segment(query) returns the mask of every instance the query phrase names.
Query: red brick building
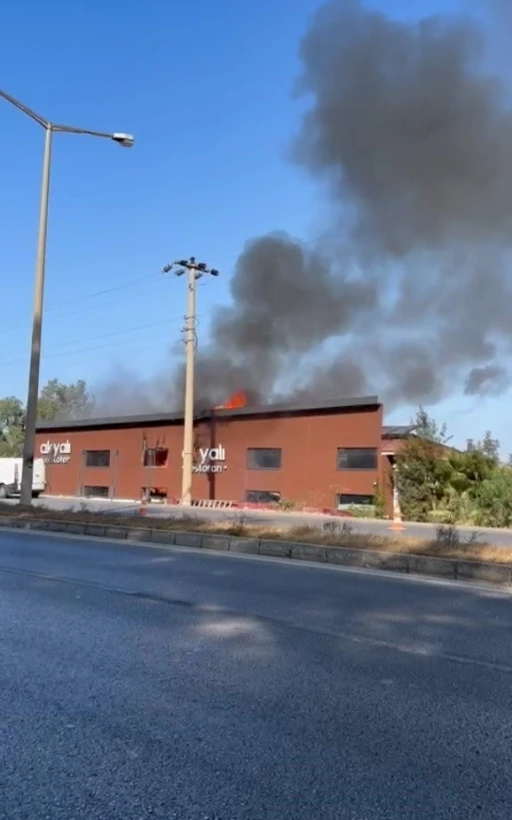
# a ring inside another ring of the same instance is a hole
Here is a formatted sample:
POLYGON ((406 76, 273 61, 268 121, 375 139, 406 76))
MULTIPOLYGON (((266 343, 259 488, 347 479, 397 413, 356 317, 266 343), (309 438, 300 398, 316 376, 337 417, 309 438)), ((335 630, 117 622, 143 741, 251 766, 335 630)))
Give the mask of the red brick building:
MULTIPOLYGON (((285 499, 317 507, 331 507, 356 503, 371 503, 378 482, 386 485, 394 443, 393 431, 410 428, 382 428, 382 406, 376 396, 303 405, 246 406, 212 410, 198 418, 195 425, 195 460, 193 486, 193 499, 262 502, 285 499)), ((181 491, 183 420, 182 414, 162 414, 88 420, 79 422, 39 423, 36 439, 36 456, 46 459, 47 493, 52 495, 136 499, 148 488, 170 501, 179 499, 181 491)), ((391 488, 385 492, 391 505, 391 488)))

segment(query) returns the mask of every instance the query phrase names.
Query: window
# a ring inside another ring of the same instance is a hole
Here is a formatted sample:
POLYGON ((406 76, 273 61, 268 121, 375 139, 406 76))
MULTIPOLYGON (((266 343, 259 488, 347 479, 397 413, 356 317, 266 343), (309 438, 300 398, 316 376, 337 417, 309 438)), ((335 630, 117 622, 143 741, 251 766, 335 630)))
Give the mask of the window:
POLYGON ((350 506, 354 505, 373 506, 375 502, 375 498, 373 495, 351 494, 338 494, 336 497, 336 506, 339 507, 350 506))
POLYGON ((368 470, 377 470, 377 448, 339 448, 337 451, 337 470, 357 470, 361 471, 368 470))
POLYGON ((144 450, 143 463, 145 467, 164 467, 167 465, 169 449, 165 448, 156 447, 158 448, 144 450))
POLYGON ((87 485, 82 488, 82 496, 88 498, 109 498, 109 486, 97 486, 87 485))
POLYGON ((143 487, 141 490, 141 499, 145 499, 150 502, 154 501, 157 502, 164 503, 166 500, 167 502, 168 492, 167 488, 157 487, 143 487))
POLYGON ((85 463, 86 467, 97 467, 106 468, 110 466, 110 450, 89 450, 85 452, 85 463))
POLYGON ((277 503, 280 501, 281 495, 279 491, 248 490, 246 493, 246 501, 250 503, 265 504, 277 503))
POLYGON ((247 451, 247 468, 253 470, 276 470, 281 468, 282 452, 281 448, 249 448, 247 451))

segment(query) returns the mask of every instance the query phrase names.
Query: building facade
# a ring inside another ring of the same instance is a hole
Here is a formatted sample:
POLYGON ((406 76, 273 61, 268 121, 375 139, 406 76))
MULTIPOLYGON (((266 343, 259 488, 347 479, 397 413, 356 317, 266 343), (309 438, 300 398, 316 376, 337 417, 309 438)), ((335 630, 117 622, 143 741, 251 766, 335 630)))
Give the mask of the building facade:
MULTIPOLYGON (((376 396, 305 405, 281 405, 219 409, 200 416, 195 423, 193 495, 194 500, 218 500, 259 503, 286 499, 311 507, 334 507, 358 503, 371 503, 378 484, 388 483, 390 454, 383 445, 382 406, 376 396)), ((36 438, 36 456, 46 460, 47 493, 51 495, 123 499, 140 499, 145 492, 170 502, 180 499, 183 439, 183 416, 167 414, 99 419, 78 422, 40 423, 36 438)))

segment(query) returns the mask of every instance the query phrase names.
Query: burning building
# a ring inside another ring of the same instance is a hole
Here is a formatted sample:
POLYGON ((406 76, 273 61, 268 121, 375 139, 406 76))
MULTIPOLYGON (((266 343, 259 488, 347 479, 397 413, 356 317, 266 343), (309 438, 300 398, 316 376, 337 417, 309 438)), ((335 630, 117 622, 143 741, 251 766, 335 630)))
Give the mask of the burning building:
MULTIPOLYGON (((197 501, 209 500, 254 503, 267 503, 287 499, 306 506, 327 508, 372 503, 377 486, 381 487, 391 508, 390 468, 395 452, 392 430, 382 426, 382 405, 376 396, 330 401, 263 405, 247 404, 244 392, 237 392, 224 404, 198 414, 195 419, 193 497, 197 501)), ((128 500, 138 500, 147 493, 169 502, 180 499, 183 435, 183 415, 166 413, 76 421, 40 423, 37 430, 36 455, 45 457, 47 465, 47 491, 49 495, 128 500), (54 458, 53 453, 65 453, 66 457, 54 458)))

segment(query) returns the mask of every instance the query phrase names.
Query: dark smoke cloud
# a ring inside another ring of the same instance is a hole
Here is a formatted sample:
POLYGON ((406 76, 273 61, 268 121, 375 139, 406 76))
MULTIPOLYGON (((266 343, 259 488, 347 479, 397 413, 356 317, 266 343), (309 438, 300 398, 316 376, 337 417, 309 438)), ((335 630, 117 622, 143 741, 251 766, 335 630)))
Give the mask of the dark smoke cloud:
POLYGON ((502 366, 490 364, 482 367, 476 367, 471 370, 466 379, 464 391, 466 395, 474 395, 481 394, 485 387, 488 393, 497 395, 503 391, 508 384, 508 376, 507 372, 502 366))
POLYGON ((415 25, 392 22, 379 13, 365 11, 358 2, 337 3, 323 7, 301 47, 304 73, 300 87, 314 98, 297 143, 297 157, 315 172, 325 173, 341 202, 348 200, 357 206, 354 229, 358 240, 375 246, 379 253, 400 257, 423 248, 436 248, 459 241, 508 240, 510 225, 510 169, 512 125, 504 89, 500 82, 477 71, 485 50, 482 32, 467 20, 456 21, 434 17, 415 25))
POLYGON ((210 335, 211 341, 209 348, 198 356, 197 375, 198 400, 221 402, 235 389, 246 388, 266 400, 274 394, 280 378, 288 373, 300 372, 301 363, 310 352, 330 337, 363 329, 364 316, 374 311, 377 303, 377 291, 374 283, 350 276, 343 270, 336 270, 331 259, 325 258, 320 251, 304 247, 285 235, 271 235, 249 242, 238 260, 230 285, 233 306, 220 310, 213 318, 210 335))
MULTIPOLYGON (((303 245, 284 235, 270 235, 250 241, 239 258, 231 284, 232 306, 218 310, 212 321, 210 343, 198 352, 197 383, 198 402, 204 405, 221 402, 235 389, 249 388, 265 400, 278 396, 332 398, 378 391, 391 407, 403 403, 433 403, 457 391, 475 395, 501 392, 510 385, 510 371, 502 363, 511 346, 509 263, 512 232, 512 115, 507 82, 487 69, 493 46, 485 26, 467 17, 432 17, 416 22, 398 22, 355 1, 324 4, 314 19, 300 46, 302 70, 298 90, 309 106, 292 147, 292 159, 326 185, 333 203, 333 222, 323 243, 303 245)), ((181 371, 176 374, 179 396, 181 371)))

